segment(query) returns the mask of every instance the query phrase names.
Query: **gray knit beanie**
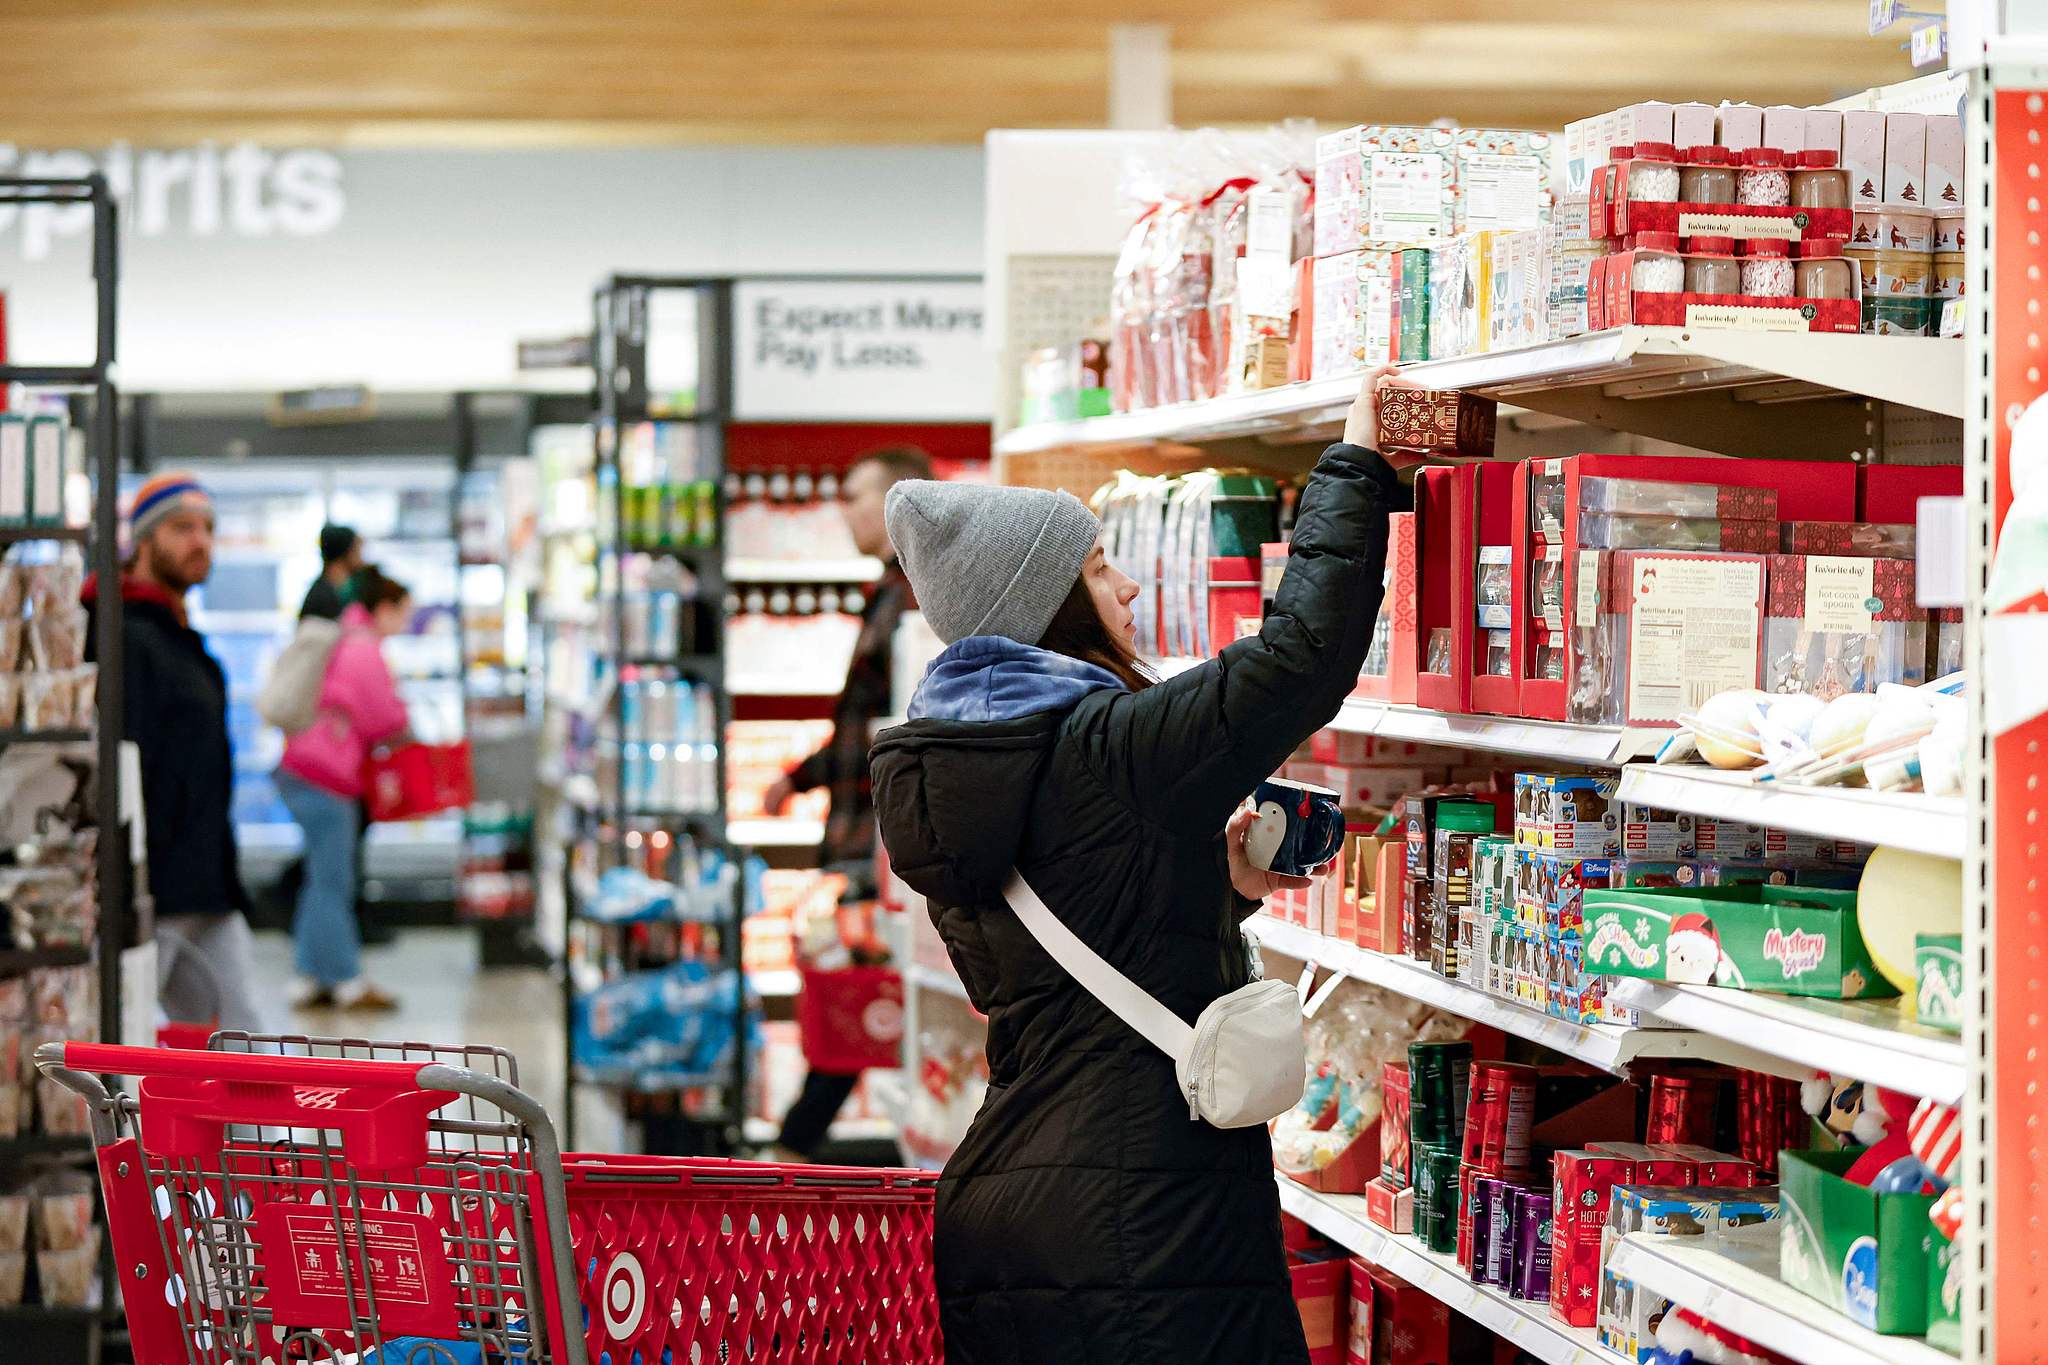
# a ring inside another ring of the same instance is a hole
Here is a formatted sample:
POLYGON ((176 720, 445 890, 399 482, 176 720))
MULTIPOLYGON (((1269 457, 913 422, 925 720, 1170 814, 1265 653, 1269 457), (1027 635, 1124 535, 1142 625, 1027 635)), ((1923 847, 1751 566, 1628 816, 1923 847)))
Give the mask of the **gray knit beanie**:
POLYGON ((915 480, 897 482, 887 495, 885 515, 888 534, 927 621, 945 644, 973 636, 994 635, 1033 645, 1039 642, 1075 582, 1101 531, 1100 523, 1082 502, 1066 491, 915 480))

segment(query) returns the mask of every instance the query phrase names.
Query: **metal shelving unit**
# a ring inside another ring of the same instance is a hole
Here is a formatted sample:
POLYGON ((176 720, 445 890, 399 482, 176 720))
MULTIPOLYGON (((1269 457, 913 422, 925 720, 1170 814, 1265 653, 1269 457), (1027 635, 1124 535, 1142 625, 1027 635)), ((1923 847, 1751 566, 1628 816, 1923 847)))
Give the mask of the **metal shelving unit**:
MULTIPOLYGON (((94 361, 84 366, 0 365, 0 384, 67 391, 84 416, 93 495, 90 527, 21 527, 0 534, 0 547, 40 541, 84 545, 90 569, 105 583, 119 583, 119 397, 115 383, 119 236, 118 209, 105 178, 96 174, 83 179, 0 179, 0 205, 50 204, 86 207, 92 219, 91 266, 95 307, 94 361)), ((100 598, 91 646, 99 668, 94 729, 0 730, 0 747, 36 743, 93 744, 93 801, 100 823, 95 869, 98 904, 95 946, 0 951, 0 977, 41 969, 96 965, 101 1038, 122 1040, 122 954, 150 937, 148 906, 134 896, 120 780, 124 706, 123 602, 118 590, 100 598)), ((9 1351, 20 1350, 24 1359, 97 1359, 102 1325, 120 1310, 103 1257, 100 1307, 85 1309, 23 1305, 0 1313, 9 1351)), ((31 1134, 0 1142, 0 1167, 25 1160, 87 1160, 92 1151, 89 1139, 31 1134)))
MULTIPOLYGON (((626 668, 667 667, 711 688, 717 708, 716 804, 710 811, 637 810, 627 797, 624 761, 617 762, 610 790, 586 792, 597 798, 582 809, 588 837, 609 839, 613 862, 626 855, 625 822, 635 819, 692 830, 701 849, 716 849, 737 860, 726 831, 726 756, 723 735, 732 713, 723 678, 721 533, 710 545, 634 544, 620 457, 627 428, 646 421, 685 422, 695 426, 700 477, 712 483, 717 524, 722 528, 723 415, 729 407, 730 366, 726 351, 731 331, 731 281, 618 275, 595 291, 594 350, 598 380, 594 397, 599 515, 599 591, 610 600, 610 676, 616 681, 626 668), (624 564, 633 555, 667 556, 683 562, 696 577, 696 628, 687 653, 669 659, 627 653, 624 564), (650 393, 649 310, 656 295, 688 293, 696 299, 698 360, 696 400, 684 411, 673 411, 660 395, 650 393)), ((646 1115, 649 1149, 733 1150, 742 1140, 751 1059, 748 1054, 749 991, 736 991, 730 1064, 721 1073, 664 1093, 700 1089, 715 1091, 715 1102, 663 1133, 669 1115, 646 1115)), ((573 1012, 577 990, 578 935, 588 944, 622 930, 583 917, 573 877, 568 878, 569 950, 564 966, 564 1028, 575 1084, 616 1084, 628 1078, 600 1076, 574 1059, 573 1012)), ((741 976, 743 886, 735 886, 728 917, 715 927, 715 966, 741 976)), ((607 707, 616 715, 619 700, 615 686, 607 707)), ((575 1106, 572 1093, 569 1122, 573 1134, 575 1106)))
MULTIPOLYGON (((2035 593, 1997 615, 1984 608, 1992 546, 2014 500, 2014 418, 2047 392, 2039 316, 2048 251, 2041 246, 2038 184, 2048 120, 2048 42, 2037 32, 2014 44, 1992 39, 1989 67, 1973 73, 1968 112, 1970 186, 1969 341, 1634 326, 1533 346, 1402 367, 1405 377, 1427 388, 1465 390, 1501 401, 1530 453, 1564 453, 1544 436, 1570 423, 1732 456, 1922 463, 1964 458, 1968 498, 1970 727, 1962 798, 1767 784, 1699 767, 1645 764, 1669 733, 1441 711, 1361 699, 1345 702, 1333 730, 1613 773, 1621 800, 1960 860, 1966 901, 1963 1037, 1918 1027, 1891 1002, 1832 1002, 1616 979, 1611 996, 1670 1028, 1567 1025, 1419 967, 1277 921, 1248 923, 1269 950, 1387 988, 1609 1069, 1639 1058, 1694 1056, 1796 1077, 1820 1068, 1963 1106, 1965 1203, 1958 1262, 1971 1268, 1962 1300, 1966 1362, 2048 1359, 2048 1265, 2037 1254, 2048 1189, 2039 1179, 2048 1101, 2035 1055, 2048 935, 2039 913, 2042 752, 2048 752, 2048 594, 2035 593)), ((1120 468, 1153 475, 1235 463, 1299 472, 1338 434, 1360 384, 1354 375, 1177 406, 1021 427, 997 440, 998 479, 1086 492, 1120 468)), ((1955 1360, 1916 1341, 1870 1335, 1763 1273, 1630 1241, 1621 1257, 1637 1279, 1802 1362, 1955 1360)), ((1362 1199, 1318 1194, 1281 1178, 1282 1207, 1549 1363, 1608 1365, 1621 1359, 1547 1314, 1472 1284, 1452 1263, 1369 1224, 1362 1199)), ((2044 27, 2034 16, 1982 22, 2044 27)), ((1159 660, 1162 676, 1188 661, 1159 660)))

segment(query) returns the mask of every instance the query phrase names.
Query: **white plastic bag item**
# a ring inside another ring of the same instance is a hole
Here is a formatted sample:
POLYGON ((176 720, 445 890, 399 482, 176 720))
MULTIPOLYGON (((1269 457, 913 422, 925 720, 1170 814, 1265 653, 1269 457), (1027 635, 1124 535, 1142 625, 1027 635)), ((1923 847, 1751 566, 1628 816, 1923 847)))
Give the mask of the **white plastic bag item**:
POLYGON ((1210 1002, 1192 1027, 1096 954, 1053 915, 1022 877, 1012 872, 1004 897, 1045 951, 1099 1001, 1174 1061, 1177 1081, 1189 1103, 1190 1117, 1226 1129, 1266 1124, 1298 1103, 1305 1089, 1306 1047, 1302 1029, 1300 996, 1293 984, 1259 980, 1210 1002))
POLYGON ((317 617, 301 618, 290 642, 279 655, 259 694, 256 707, 262 719, 291 737, 311 727, 318 715, 320 696, 327 667, 342 632, 336 621, 317 617))

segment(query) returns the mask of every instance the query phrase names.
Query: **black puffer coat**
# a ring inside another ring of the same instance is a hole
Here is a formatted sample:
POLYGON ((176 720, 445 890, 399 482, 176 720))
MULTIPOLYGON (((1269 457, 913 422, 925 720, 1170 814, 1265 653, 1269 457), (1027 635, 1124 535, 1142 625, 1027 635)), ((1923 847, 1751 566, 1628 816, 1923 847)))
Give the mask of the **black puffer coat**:
POLYGON ((921 892, 975 1005, 989 1016, 990 1093, 940 1183, 935 1251, 948 1365, 1105 1365, 1306 1362, 1306 1350, 1284 1263, 1268 1135, 1261 1127, 1226 1132, 1191 1120, 1169 1061, 1088 995, 1048 957, 1004 904, 999 890, 1013 864, 1082 940, 1186 1020, 1249 977, 1237 922, 1254 907, 1231 891, 1220 833, 1232 810, 1337 710, 1358 677, 1381 596, 1387 513, 1404 494, 1376 454, 1341 444, 1326 451, 1305 490, 1276 609, 1258 636, 1234 643, 1217 658, 1136 695, 1123 691, 1105 671, 1012 643, 981 639, 953 645, 928 677, 910 722, 882 734, 871 761, 880 828, 896 872, 921 892))

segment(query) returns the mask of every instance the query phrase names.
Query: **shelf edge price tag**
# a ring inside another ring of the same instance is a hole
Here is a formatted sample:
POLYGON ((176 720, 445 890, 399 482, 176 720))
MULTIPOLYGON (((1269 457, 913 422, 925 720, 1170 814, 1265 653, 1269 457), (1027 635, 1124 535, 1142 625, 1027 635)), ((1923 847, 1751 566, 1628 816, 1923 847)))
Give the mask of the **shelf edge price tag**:
POLYGON ((1947 30, 1944 22, 1937 21, 1914 29, 1911 34, 1910 51, 1912 64, 1916 69, 1944 62, 1947 55, 1947 30))

